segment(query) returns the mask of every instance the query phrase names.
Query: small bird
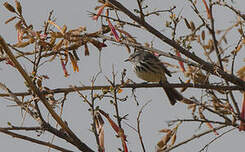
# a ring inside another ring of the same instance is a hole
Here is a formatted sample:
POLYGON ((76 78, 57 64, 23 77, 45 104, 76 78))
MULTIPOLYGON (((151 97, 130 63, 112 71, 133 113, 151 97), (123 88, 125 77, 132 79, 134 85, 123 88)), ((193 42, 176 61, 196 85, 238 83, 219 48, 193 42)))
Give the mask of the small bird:
POLYGON ((177 90, 170 86, 165 75, 166 74, 171 77, 171 73, 170 72, 156 56, 152 53, 147 51, 141 50, 137 50, 132 54, 130 55, 128 59, 125 60, 125 62, 129 61, 134 64, 133 65, 134 71, 139 78, 148 82, 159 82, 160 84, 164 83, 163 89, 164 89, 169 99, 171 105, 175 105, 177 99, 179 101, 183 99, 183 97, 177 90))

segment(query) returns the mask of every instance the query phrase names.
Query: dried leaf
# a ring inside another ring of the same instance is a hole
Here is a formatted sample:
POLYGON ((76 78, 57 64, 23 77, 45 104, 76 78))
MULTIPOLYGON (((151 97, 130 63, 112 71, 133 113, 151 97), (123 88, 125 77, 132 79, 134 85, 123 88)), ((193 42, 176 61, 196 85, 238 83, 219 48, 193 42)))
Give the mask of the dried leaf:
POLYGON ((237 76, 242 79, 244 79, 245 77, 245 66, 244 66, 237 71, 237 76))
POLYGON ((89 39, 88 41, 92 44, 100 51, 101 51, 103 47, 107 47, 107 45, 97 40, 93 39, 89 39))
POLYGON ((7 24, 17 18, 15 15, 14 17, 12 17, 6 20, 5 23, 6 24, 7 24))
MULTIPOLYGON (((185 70, 184 63, 182 61, 178 61, 178 62, 180 66, 181 71, 184 72, 185 72, 185 70)), ((181 58, 181 55, 179 51, 176 51, 176 55, 181 58)))
POLYGON ((54 51, 58 51, 63 45, 63 43, 64 39, 61 40, 57 43, 56 44, 53 48, 52 50, 54 51))
POLYGON ((50 20, 48 20, 48 23, 56 27, 62 34, 63 36, 64 34, 64 33, 61 27, 59 26, 54 22, 50 20))
POLYGON ((204 39, 205 41, 205 31, 202 31, 201 36, 203 41, 204 39))
POLYGON ((63 60, 61 59, 60 59, 62 67, 64 74, 65 77, 68 77, 69 75, 67 71, 66 66, 63 60))
POLYGON ((170 145, 174 145, 176 140, 176 134, 175 132, 173 136, 172 136, 170 145))
POLYGON ((69 52, 68 55, 69 53, 70 60, 72 64, 73 69, 74 73, 75 71, 79 72, 79 70, 76 59, 74 57, 72 54, 72 53, 69 52))
POLYGON ((211 16, 210 9, 209 9, 207 4, 205 0, 202 0, 205 6, 208 18, 209 19, 211 19, 211 16))
POLYGON ((24 42, 19 42, 13 45, 15 47, 19 48, 23 48, 33 43, 34 43, 35 39, 34 41, 34 38, 29 39, 28 41, 24 42))
POLYGON ((101 15, 104 9, 107 5, 105 4, 101 6, 100 6, 98 11, 96 15, 92 17, 92 19, 97 21, 99 16, 101 15))
POLYGON ((190 24, 189 24, 187 19, 185 17, 184 19, 185 23, 188 29, 192 29, 191 28, 190 24))
POLYGON ((194 102, 193 101, 186 98, 182 99, 180 102, 187 104, 194 104, 194 102))
POLYGON ((166 133, 172 130, 168 129, 164 129, 166 128, 160 130, 158 131, 162 133, 166 133))
POLYGON ((22 15, 22 7, 19 1, 15 0, 17 10, 20 15, 22 15))
MULTIPOLYGON (((116 31, 114 26, 112 24, 108 18, 106 18, 106 19, 108 23, 109 28, 110 26, 111 31, 115 38, 118 43, 120 41, 120 39, 116 31)), ((107 9, 106 16, 108 16, 109 12, 107 9)))
POLYGON ((196 29, 195 26, 194 22, 192 21, 190 21, 190 29, 193 31, 196 29))
POLYGON ((119 88, 118 90, 118 94, 122 93, 123 91, 123 89, 119 88))
POLYGON ((157 144, 157 145, 160 149, 167 145, 167 143, 170 139, 172 135, 172 131, 170 131, 164 136, 163 137, 157 144))
POLYGON ((72 52, 76 60, 79 61, 80 60, 76 51, 74 49, 72 52))
MULTIPOLYGON (((188 87, 184 87, 182 88, 181 88, 180 92, 184 92, 188 87)), ((188 83, 186 84, 190 83, 191 79, 189 79, 184 83, 188 83)), ((185 73, 186 75, 186 72, 185 73)))
POLYGON ((16 11, 14 7, 7 2, 6 2, 2 5, 4 5, 6 9, 13 13, 16 13, 16 11))
POLYGON ((62 33, 66 33, 67 27, 66 25, 63 25, 62 29, 62 33))
POLYGON ((89 51, 87 43, 85 43, 84 46, 85 52, 85 56, 89 56, 89 51))

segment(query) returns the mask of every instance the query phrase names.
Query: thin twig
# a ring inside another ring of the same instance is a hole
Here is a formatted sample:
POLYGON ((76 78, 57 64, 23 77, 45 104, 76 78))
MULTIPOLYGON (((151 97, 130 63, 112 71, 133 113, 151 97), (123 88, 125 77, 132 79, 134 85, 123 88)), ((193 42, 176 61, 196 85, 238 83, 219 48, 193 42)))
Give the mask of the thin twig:
POLYGON ((64 148, 54 145, 48 142, 41 141, 27 136, 22 135, 6 130, 2 128, 0 128, 0 132, 1 132, 8 135, 12 136, 12 137, 21 139, 32 142, 37 144, 42 145, 53 148, 54 149, 64 152, 73 152, 70 150, 68 150, 64 148))
MULTIPOLYGON (((191 88, 208 89, 221 90, 225 91, 228 90, 244 90, 245 92, 245 88, 244 88, 237 86, 225 86, 221 85, 203 84, 184 83, 173 83, 168 85, 175 88, 191 88)), ((60 88, 52 89, 54 90, 44 91, 42 92, 44 95, 52 93, 56 94, 59 93, 69 93, 73 92, 89 90, 93 89, 96 90, 108 89, 112 86, 108 85, 103 85, 99 86, 92 86, 94 87, 88 86, 76 87, 60 88)), ((138 88, 151 88, 162 87, 162 85, 158 83, 152 83, 146 84, 139 83, 135 84, 123 84, 125 85, 118 84, 114 85, 117 87, 124 88, 129 88, 133 89, 138 88)), ((24 96, 33 95, 29 92, 20 92, 16 93, 12 93, 16 96, 24 96)), ((7 97, 10 95, 7 93, 2 93, 1 92, 0 97, 7 97)))
POLYGON ((224 135, 236 129, 237 128, 234 128, 230 129, 226 131, 220 135, 216 137, 207 144, 199 151, 197 152, 201 152, 205 150, 205 148, 206 148, 212 143, 224 135))
POLYGON ((145 103, 141 108, 138 114, 137 119, 137 130, 138 136, 140 140, 141 145, 143 152, 147 151, 145 149, 145 147, 143 141, 142 134, 141 136, 140 122, 140 117, 144 108, 152 101, 149 101, 145 103))
MULTIPOLYGON (((183 141, 173 146, 172 146, 169 148, 165 150, 164 151, 164 152, 168 152, 176 148, 189 142, 195 140, 193 139, 198 139, 198 138, 208 134, 214 131, 213 130, 213 129, 211 129, 209 130, 208 130, 196 135, 194 135, 190 138, 183 141)), ((226 127, 226 125, 223 125, 215 128, 214 129, 215 130, 219 130, 226 127)))

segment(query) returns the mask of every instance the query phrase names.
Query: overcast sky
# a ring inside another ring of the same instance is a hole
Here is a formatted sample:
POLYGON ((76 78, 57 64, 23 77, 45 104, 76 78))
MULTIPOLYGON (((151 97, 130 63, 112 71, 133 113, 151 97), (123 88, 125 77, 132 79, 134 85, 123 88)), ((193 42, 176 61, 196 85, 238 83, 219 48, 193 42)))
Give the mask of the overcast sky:
MULTIPOLYGON (((152 89, 137 89, 136 93, 140 102, 140 106, 136 106, 134 99, 130 97, 126 103, 119 103, 121 115, 129 114, 127 123, 136 127, 136 118, 139 110, 143 104, 151 100, 151 102, 144 110, 142 117, 142 135, 148 152, 154 151, 156 143, 160 140, 163 134, 158 133, 158 130, 167 127, 166 121, 178 118, 190 118, 190 111, 187 110, 186 105, 178 104, 174 107, 169 104, 166 96, 160 88, 152 89)), ((71 0, 67 1, 63 0, 22 0, 21 3, 23 7, 23 14, 28 23, 33 25, 35 30, 40 30, 50 11, 54 9, 54 15, 56 18, 56 23, 61 26, 65 24, 70 29, 82 26, 86 26, 89 32, 100 29, 100 22, 93 21, 89 15, 88 11, 95 12, 94 7, 98 4, 96 0, 71 0)), ((91 78, 99 71, 98 62, 98 50, 90 46, 90 56, 84 57, 82 50, 79 56, 81 60, 79 63, 80 73, 73 73, 70 64, 69 73, 72 75, 68 78, 64 78, 63 73, 58 60, 48 64, 41 68, 40 74, 46 74, 51 78, 44 83, 50 88, 67 87, 70 85, 80 85, 80 83, 90 85, 91 78)), ((65 105, 63 119, 67 121, 69 125, 86 144, 96 150, 95 139, 93 133, 89 131, 91 122, 91 117, 88 111, 88 107, 85 103, 81 103, 81 99, 76 94, 69 94, 67 101, 65 105)), ((120 78, 120 74, 124 68, 127 69, 127 76, 135 82, 143 82, 135 77, 130 64, 122 62, 129 55, 124 47, 107 42, 108 47, 102 50, 102 65, 104 74, 110 78, 113 66, 118 75, 118 83, 120 78)), ((219 139, 207 149, 211 152, 228 151, 241 151, 244 147, 244 142, 245 136, 243 132, 234 131, 219 139)), ((0 134, 0 146, 2 151, 17 151, 40 152, 47 151, 46 147, 34 144, 21 140, 13 138, 4 134, 0 134)), ((23 80, 13 67, 0 62, 0 82, 4 83, 14 92, 26 91, 23 80)), ((1 99, 0 102, 0 127, 7 126, 7 121, 16 126, 21 124, 22 120, 20 109, 16 107, 9 107, 10 103, 1 99)), ((164 9, 169 9, 173 4, 177 6, 177 13, 181 12, 182 15, 194 20, 196 19, 186 0, 154 0, 150 6, 153 11, 155 8, 164 9)), ((2 7, 3 1, 1 1, 0 12, 0 33, 8 42, 14 44, 17 40, 16 31, 12 22, 5 26, 4 21, 12 15, 2 7)), ((215 138, 215 134, 210 134, 201 139, 196 140, 180 148, 178 148, 173 152, 195 152, 199 150, 211 140, 215 138)), ((142 43, 153 41, 156 48, 161 49, 165 49, 167 53, 170 47, 161 42, 148 33, 140 31, 129 30, 142 43)), ((105 139, 107 151, 117 151, 116 147, 121 147, 120 140, 116 138, 108 123, 105 124, 105 139)), ((129 149, 133 152, 141 151, 141 149, 136 132, 123 123, 123 127, 127 132, 129 149)), ((235 18, 224 9, 214 14, 217 15, 216 26, 221 29, 225 26, 230 25, 235 22, 235 18)), ((198 133, 198 124, 186 124, 180 130, 181 134, 177 135, 177 142, 187 138, 191 137, 194 132, 198 133)), ((167 17, 166 14, 160 17, 154 17, 150 19, 155 27, 165 34, 169 36, 167 29, 163 27, 167 17)), ((105 111, 109 112, 114 110, 107 100, 98 103, 105 111)), ((236 0, 235 7, 243 11, 245 10, 245 0, 236 0)), ((120 1, 130 9, 137 7, 136 2, 132 0, 126 1, 120 1)), ((24 126, 36 125, 28 116, 24 122, 24 126)), ((51 137, 47 132, 37 139, 50 141, 51 137)), ((54 144, 61 145, 70 148, 71 146, 63 141, 59 140, 55 140, 54 144)), ((100 85, 106 81, 102 74, 95 84, 100 85)), ((31 73, 31 68, 21 59, 24 68, 31 73)), ((193 96, 193 89, 184 94, 188 97, 193 96)), ((168 80, 177 82, 178 74, 168 80)), ((130 92, 126 90, 121 96, 130 95, 130 92)), ((240 102, 242 95, 236 97, 240 102)), ((14 1, 8 0, 8 2, 14 4, 14 1)), ((202 130, 208 129, 205 125, 202 130)), ((235 40, 237 35, 233 35, 235 40)), ((184 33, 187 31, 178 31, 184 33)), ((171 61, 177 64, 177 61, 171 61)), ((33 135, 31 132, 27 135, 33 135)))

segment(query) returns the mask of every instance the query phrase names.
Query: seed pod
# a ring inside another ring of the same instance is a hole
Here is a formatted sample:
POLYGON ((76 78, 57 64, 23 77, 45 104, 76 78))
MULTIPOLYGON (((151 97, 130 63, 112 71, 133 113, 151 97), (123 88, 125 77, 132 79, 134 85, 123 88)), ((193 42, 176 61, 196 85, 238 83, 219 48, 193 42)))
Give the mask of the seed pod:
POLYGON ((202 31, 201 36, 203 41, 204 39, 205 41, 205 31, 202 31))
POLYGON ((2 5, 6 6, 4 7, 11 12, 16 13, 16 11, 14 7, 7 2, 6 2, 2 5))

